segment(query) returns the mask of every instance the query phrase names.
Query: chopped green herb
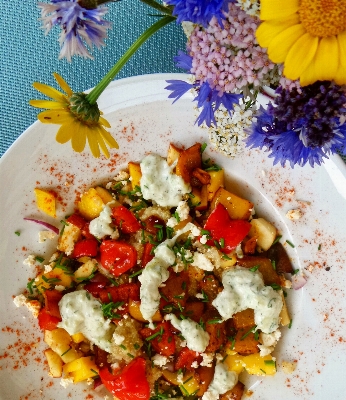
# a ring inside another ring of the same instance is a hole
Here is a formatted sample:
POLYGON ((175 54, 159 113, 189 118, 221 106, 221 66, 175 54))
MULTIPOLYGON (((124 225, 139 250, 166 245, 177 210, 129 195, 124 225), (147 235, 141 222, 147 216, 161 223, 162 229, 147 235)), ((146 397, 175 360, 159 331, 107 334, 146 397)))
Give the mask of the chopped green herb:
POLYGON ((282 235, 278 235, 275 239, 273 243, 273 245, 280 241, 280 240, 282 237, 282 235))
POLYGON ((132 353, 127 353, 128 356, 132 358, 134 358, 134 355, 130 354, 132 353))
POLYGON ((209 300, 208 295, 204 292, 203 288, 201 292, 203 296, 203 298, 202 302, 209 302, 209 300))
POLYGON ((290 324, 289 322, 288 328, 291 329, 293 320, 291 318, 290 320, 290 324))
POLYGON ((224 238, 220 238, 219 243, 222 249, 223 248, 225 247, 225 239, 224 238))
POLYGON ((262 374, 266 374, 266 373, 263 369, 259 369, 264 373, 262 374))
POLYGON ((182 383, 185 384, 190 381, 193 377, 191 376, 182 383))
POLYGON ((189 396, 189 393, 183 385, 181 385, 179 386, 184 395, 189 396))
POLYGON ((181 284, 182 290, 184 290, 186 289, 186 281, 183 281, 182 286, 181 284))
POLYGON ((255 272, 259 269, 260 265, 258 264, 248 270, 252 271, 250 272, 255 272))
POLYGON ((129 278, 132 278, 139 275, 143 272, 144 268, 130 275, 129 278))
POLYGON ((250 333, 255 331, 257 327, 255 324, 252 328, 251 326, 251 329, 246 332, 240 339, 240 340, 244 340, 250 333))
POLYGON ((259 331, 256 330, 254 334, 254 338, 257 342, 259 339, 259 331))
POLYGON ((204 152, 207 146, 207 143, 204 142, 202 145, 200 150, 202 154, 204 152))
POLYGON ((146 338, 145 340, 150 341, 155 338, 159 336, 163 336, 162 335, 164 332, 162 326, 160 330, 156 332, 152 335, 146 338))
POLYGON ((267 365, 271 365, 276 366, 276 362, 273 360, 264 360, 264 363, 267 365))
POLYGON ((291 242, 289 240, 285 240, 287 241, 285 242, 293 248, 295 248, 295 245, 291 242))
POLYGON ((226 354, 221 361, 223 364, 226 359, 227 359, 228 355, 229 354, 226 354))
POLYGON ((20 234, 20 231, 15 231, 15 233, 14 231, 15 235, 20 236, 21 232, 20 234))
POLYGON ((228 260, 232 260, 233 259, 225 254, 223 254, 222 257, 222 259, 228 260))
POLYGON ((177 211, 175 211, 174 214, 173 214, 178 223, 180 222, 180 217, 177 211))
POLYGON ((281 290, 281 286, 275 283, 273 283, 268 286, 270 286, 275 290, 281 290))
POLYGON ((103 313, 106 318, 113 319, 121 319, 121 315, 117 313, 113 312, 120 307, 125 303, 123 302, 117 302, 115 303, 111 301, 111 302, 104 304, 102 304, 101 308, 103 313))
POLYGON ((222 322, 223 320, 219 318, 213 318, 215 319, 211 319, 206 322, 209 324, 218 324, 222 322))
POLYGON ((298 269, 294 269, 292 273, 292 275, 297 275, 295 274, 299 273, 300 270, 298 269))
POLYGON ((58 278, 47 278, 46 276, 42 275, 42 278, 44 282, 51 284, 56 283, 62 281, 58 278))
POLYGON ((119 346, 124 350, 128 349, 125 347, 127 346, 125 346, 121 344, 119 346))
POLYGON ((35 259, 37 262, 42 263, 44 260, 44 258, 39 256, 36 256, 35 259))
POLYGON ((91 371, 92 372, 96 375, 98 375, 98 372, 93 369, 90 369, 91 371))
POLYGON ((141 346, 137 343, 136 344, 135 342, 134 347, 137 351, 140 347, 141 346))
POLYGON ((33 289, 36 288, 35 281, 35 279, 32 279, 29 283, 28 281, 27 288, 28 289, 30 294, 33 294, 33 289))
POLYGON ((275 271, 276 269, 276 264, 275 260, 271 260, 272 267, 275 271))
POLYGON ((318 249, 320 251, 322 246, 323 245, 319 244, 318 249))
POLYGON ((68 353, 71 349, 70 347, 68 350, 67 350, 62 354, 59 356, 61 357, 68 353))

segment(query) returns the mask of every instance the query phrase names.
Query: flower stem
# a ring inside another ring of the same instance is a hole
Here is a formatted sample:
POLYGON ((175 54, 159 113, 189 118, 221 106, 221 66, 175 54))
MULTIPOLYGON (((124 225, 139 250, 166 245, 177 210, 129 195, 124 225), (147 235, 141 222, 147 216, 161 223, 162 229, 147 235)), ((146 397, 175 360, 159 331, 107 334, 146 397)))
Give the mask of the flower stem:
POLYGON ((131 57, 141 46, 143 43, 159 30, 171 22, 175 20, 175 17, 169 16, 165 16, 156 22, 143 33, 130 47, 125 53, 116 63, 98 84, 92 90, 86 97, 90 104, 95 104, 98 98, 105 89, 114 78, 116 75, 131 57))
POLYGON ((153 0, 139 0, 146 4, 155 9, 167 15, 171 15, 172 13, 172 12, 171 8, 170 8, 158 3, 157 1, 153 0))

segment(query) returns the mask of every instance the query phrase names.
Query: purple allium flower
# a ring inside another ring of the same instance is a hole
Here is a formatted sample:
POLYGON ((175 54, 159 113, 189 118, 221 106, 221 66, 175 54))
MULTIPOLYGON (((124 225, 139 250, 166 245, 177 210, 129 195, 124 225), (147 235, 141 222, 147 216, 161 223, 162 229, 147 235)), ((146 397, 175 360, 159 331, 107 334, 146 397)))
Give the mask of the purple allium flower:
POLYGON ((214 17, 221 23, 223 18, 224 18, 223 11, 227 10, 227 4, 234 1, 232 0, 167 0, 166 4, 174 6, 173 15, 177 17, 177 23, 180 23, 184 21, 187 21, 204 26, 207 26, 211 19, 214 17))
POLYGON ((277 91, 278 95, 275 100, 273 105, 269 105, 267 110, 261 108, 256 123, 252 126, 252 130, 246 141, 248 148, 266 148, 270 153, 269 157, 274 158, 274 164, 280 162, 282 166, 288 161, 293 169, 295 164, 302 166, 308 163, 312 166, 316 164, 320 165, 329 154, 340 150, 342 154, 346 153, 346 124, 342 117, 345 113, 346 97, 344 89, 332 82, 317 82, 312 85, 299 88, 294 88, 290 91, 280 87, 277 91))
POLYGON ((59 39, 61 47, 59 58, 66 57, 69 62, 74 54, 87 58, 93 58, 86 47, 92 48, 93 44, 98 48, 104 45, 104 40, 107 35, 106 33, 111 24, 101 18, 109 11, 107 7, 102 6, 92 9, 87 9, 80 6, 77 0, 51 0, 51 4, 42 3, 38 3, 39 8, 41 8, 41 15, 46 34, 55 26, 60 26, 62 30, 59 39))

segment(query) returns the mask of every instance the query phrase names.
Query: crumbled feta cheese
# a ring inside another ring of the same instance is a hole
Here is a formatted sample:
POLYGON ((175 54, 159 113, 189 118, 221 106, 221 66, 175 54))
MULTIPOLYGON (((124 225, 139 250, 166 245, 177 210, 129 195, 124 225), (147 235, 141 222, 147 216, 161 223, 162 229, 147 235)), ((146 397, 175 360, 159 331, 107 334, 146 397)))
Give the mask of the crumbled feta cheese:
POLYGON ((110 236, 114 234, 115 230, 115 228, 111 226, 112 222, 112 210, 110 206, 112 202, 107 204, 106 204, 98 217, 90 221, 89 229, 90 233, 96 237, 96 238, 101 239, 105 237, 106 236, 110 236))
POLYGON ((241 246, 241 242, 236 248, 235 251, 237 258, 243 258, 244 256, 243 251, 241 246))
POLYGON ((291 220, 296 220, 300 219, 303 215, 302 211, 298 209, 291 209, 293 210, 289 210, 286 214, 286 217, 291 220))
POLYGON ((201 217, 202 214, 197 210, 195 211, 196 217, 201 217))
POLYGON ((70 385, 73 384, 73 378, 71 377, 67 378, 62 378, 60 381, 60 385, 64 387, 65 388, 66 388, 70 385))
POLYGON ((153 356, 152 359, 151 359, 154 364, 155 365, 162 368, 167 368, 166 365, 169 360, 168 358, 159 354, 157 354, 153 356))
POLYGON ((41 304, 39 301, 35 300, 30 300, 26 298, 23 294, 16 296, 13 301, 16 306, 17 307, 26 306, 35 318, 37 318, 40 310, 41 308, 41 304))
POLYGON ((177 381, 180 385, 183 384, 184 380, 184 378, 183 380, 184 376, 182 372, 181 372, 177 374, 177 381))
POLYGON ((202 366, 208 367, 212 367, 214 355, 213 353, 202 353, 201 355, 203 359, 201 363, 199 364, 202 366))
POLYGON ((208 271, 213 271, 214 267, 214 266, 212 263, 205 255, 198 252, 195 252, 193 256, 193 260, 195 260, 190 264, 193 266, 195 266, 203 270, 208 271))
POLYGON ((166 224, 167 226, 171 228, 175 227, 178 223, 177 219, 174 217, 170 217, 172 218, 169 218, 166 224))
POLYGON ((274 347, 270 346, 269 347, 259 344, 256 346, 259 348, 260 352, 260 356, 263 357, 264 357, 270 354, 274 351, 274 347))
POLYGON ((190 209, 188 205, 187 201, 180 201, 178 204, 176 211, 180 219, 180 221, 182 221, 186 220, 189 216, 190 209))
POLYGON ((94 379, 92 378, 87 378, 86 382, 88 386, 92 385, 94 383, 94 379))
POLYGON ((193 361, 191 365, 191 367, 196 369, 197 367, 198 369, 199 365, 197 361, 193 361))
POLYGON ((47 240, 49 240, 54 239, 57 235, 57 234, 51 231, 45 230, 43 231, 39 231, 38 233, 39 239, 39 243, 43 243, 47 240))
POLYGON ((204 297, 202 293, 198 293, 194 296, 199 299, 204 299, 204 297))
POLYGON ((35 256, 33 255, 29 255, 23 262, 24 265, 30 266, 34 266, 36 262, 35 256))
POLYGON ((265 333, 261 332, 260 336, 260 340, 263 345, 266 346, 275 346, 279 340, 281 336, 281 331, 278 329, 271 333, 265 333))
POLYGON ((55 290, 60 291, 62 291, 66 288, 64 286, 60 285, 55 285, 55 290))
POLYGON ((44 268, 44 273, 47 273, 52 271, 52 269, 53 269, 51 264, 47 264, 49 265, 45 265, 44 268))
POLYGON ((192 224, 190 225, 192 225, 191 228, 191 232, 192 236, 196 237, 200 236, 201 232, 200 227, 199 229, 196 225, 192 224))
POLYGON ((119 172, 118 175, 113 178, 114 181, 118 182, 122 181, 126 180, 125 181, 129 179, 129 175, 125 170, 124 172, 123 170, 119 172))
POLYGON ((297 363, 295 362, 282 361, 281 366, 284 373, 289 374, 293 373, 295 370, 297 366, 297 363))
POLYGON ((200 239, 200 243, 205 244, 206 244, 208 240, 207 235, 203 235, 200 239))
POLYGON ((114 332, 113 335, 113 340, 116 345, 120 345, 125 339, 124 336, 118 334, 114 332))

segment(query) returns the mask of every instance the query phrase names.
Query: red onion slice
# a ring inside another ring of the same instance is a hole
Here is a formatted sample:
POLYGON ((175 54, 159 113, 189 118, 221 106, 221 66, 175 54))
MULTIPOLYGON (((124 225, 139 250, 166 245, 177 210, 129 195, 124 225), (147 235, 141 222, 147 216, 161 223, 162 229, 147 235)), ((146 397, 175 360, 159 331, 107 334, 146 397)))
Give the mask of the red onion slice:
POLYGON ((58 235, 59 233, 59 229, 52 225, 46 222, 40 220, 29 218, 24 218, 24 220, 29 221, 31 221, 43 226, 49 229, 58 235))
POLYGON ((305 276, 301 274, 297 275, 293 275, 292 278, 292 287, 294 290, 298 290, 302 288, 307 282, 307 280, 305 276))

